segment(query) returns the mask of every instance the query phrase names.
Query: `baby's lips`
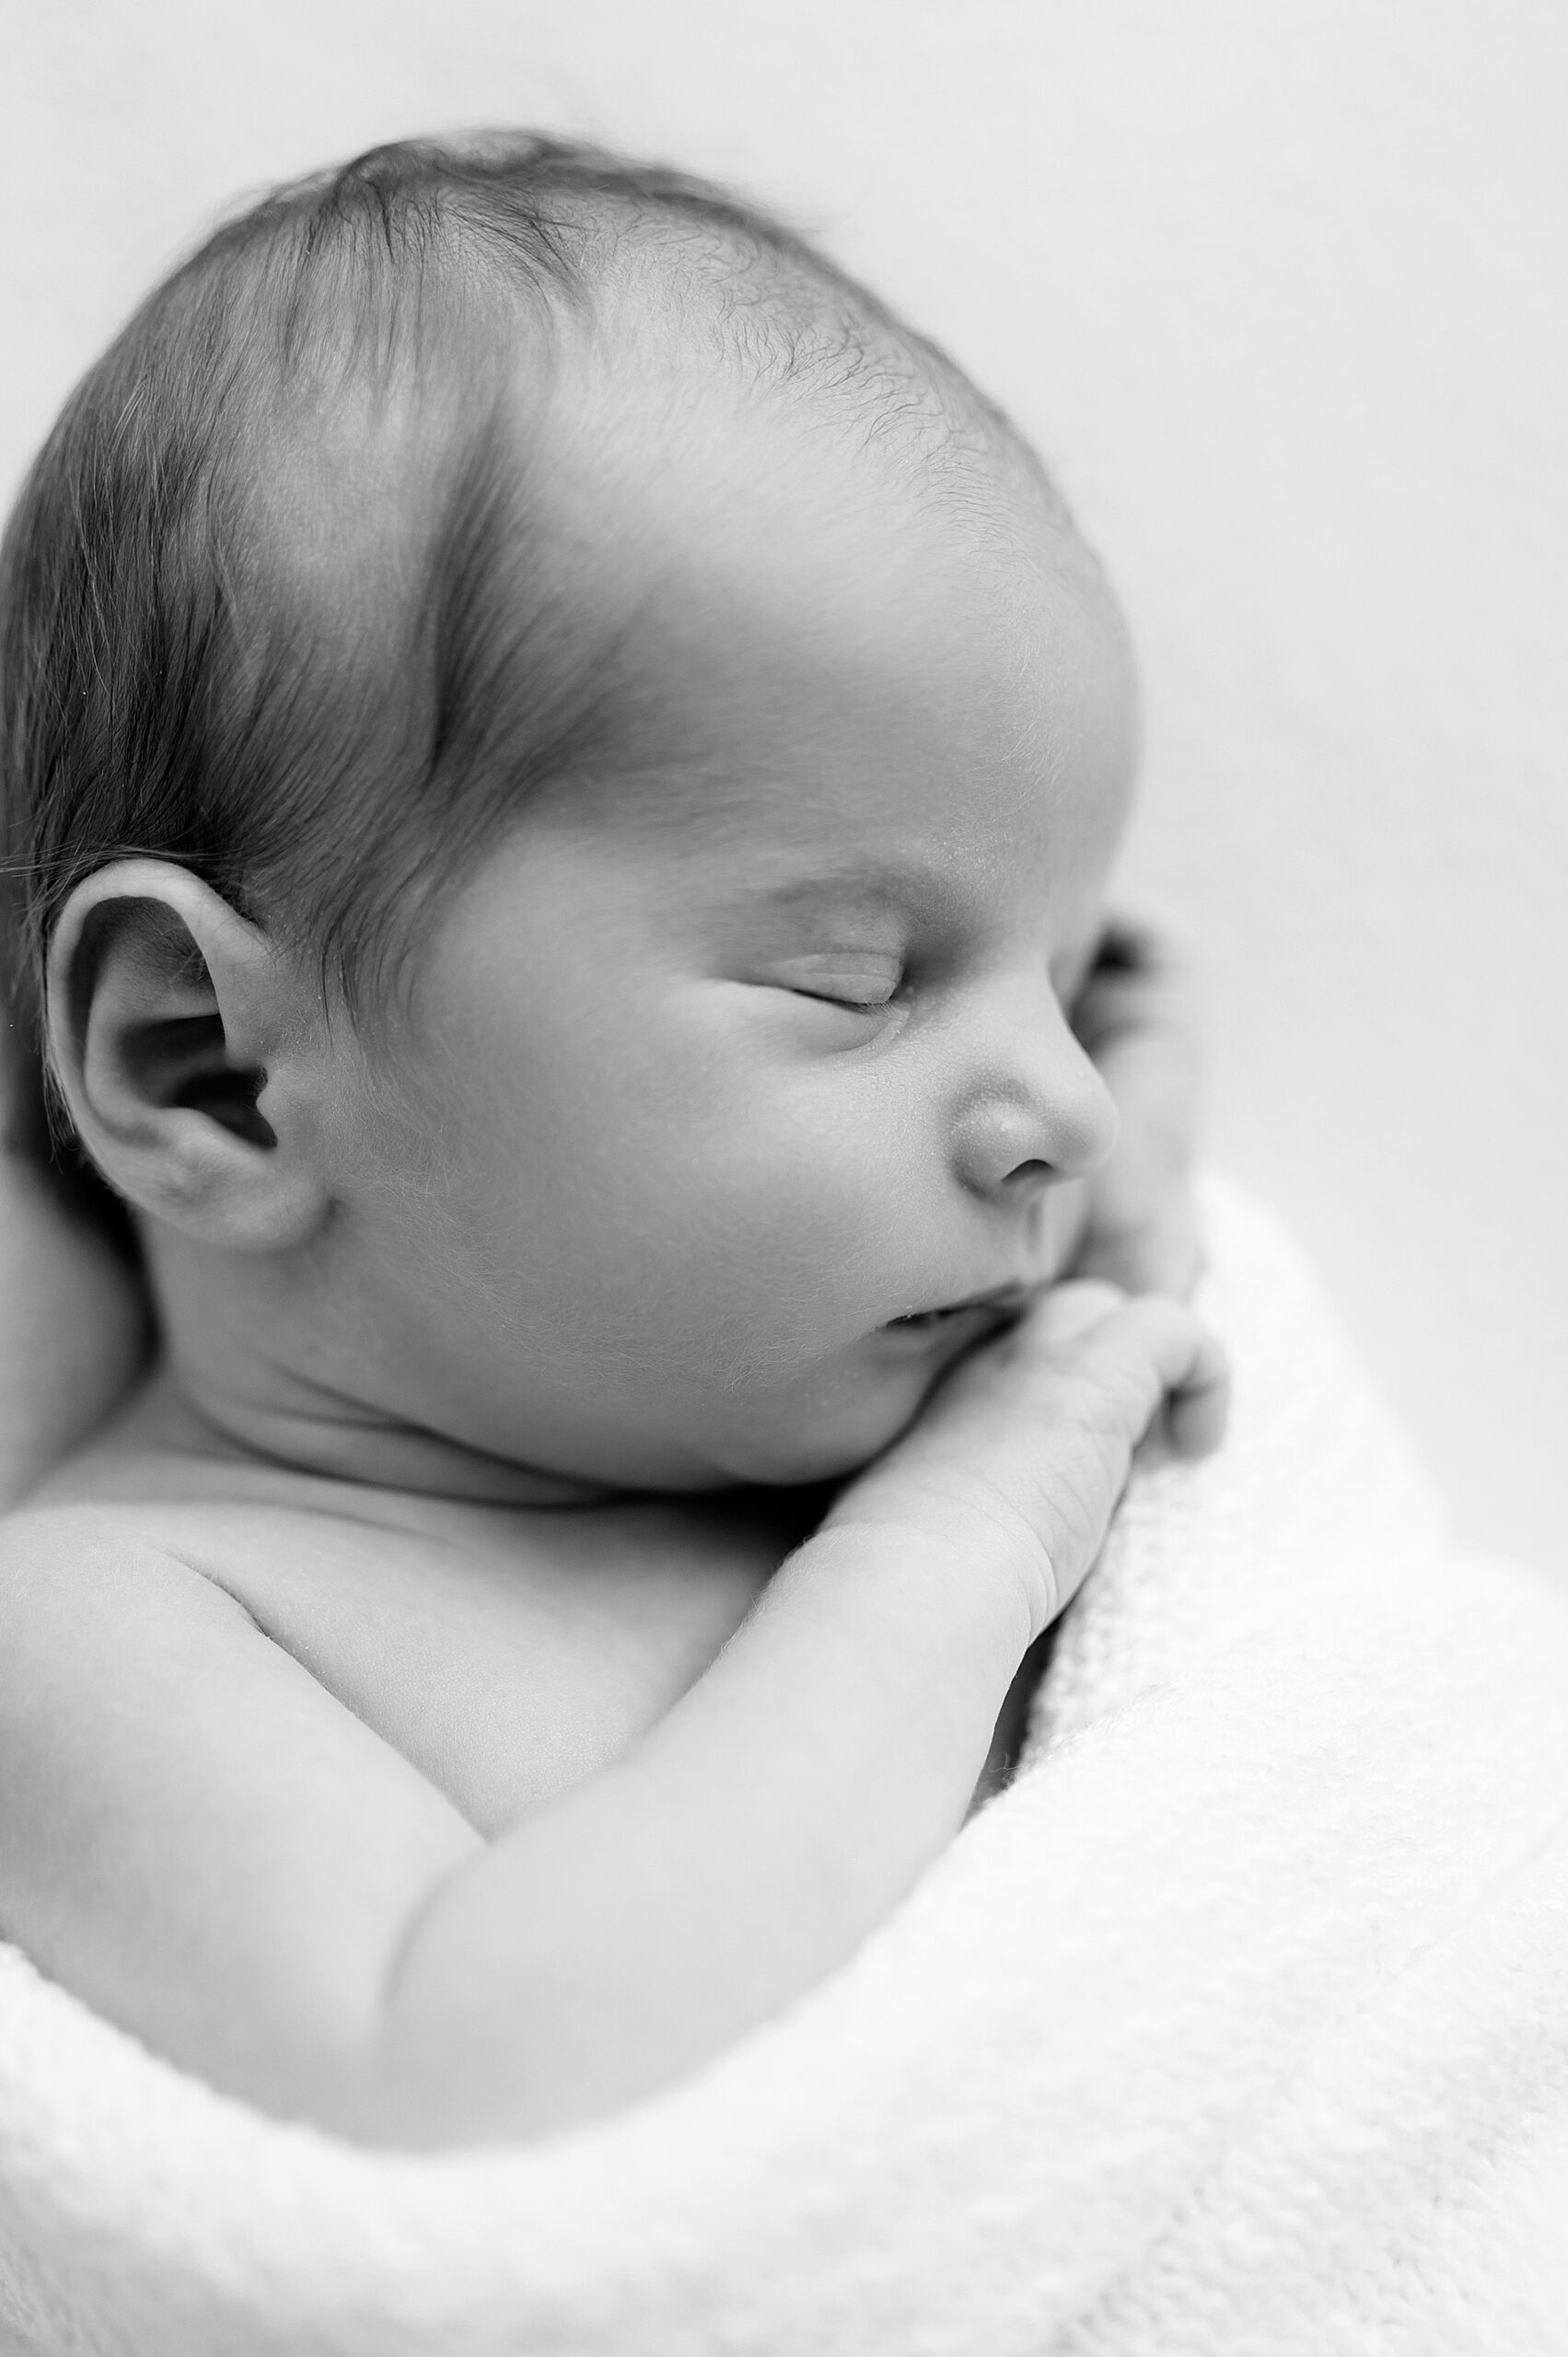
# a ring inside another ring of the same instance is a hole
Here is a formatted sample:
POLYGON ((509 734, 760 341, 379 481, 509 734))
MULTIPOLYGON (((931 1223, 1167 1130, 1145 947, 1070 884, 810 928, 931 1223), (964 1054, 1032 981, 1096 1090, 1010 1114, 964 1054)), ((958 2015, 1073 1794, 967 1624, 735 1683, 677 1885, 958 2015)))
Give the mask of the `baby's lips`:
POLYGON ((1021 1312, 1040 1288, 1011 1280, 1004 1284, 964 1295, 916 1311, 907 1313, 888 1321, 889 1327, 897 1329, 928 1328, 957 1317, 977 1311, 995 1311, 1003 1318, 1021 1312))

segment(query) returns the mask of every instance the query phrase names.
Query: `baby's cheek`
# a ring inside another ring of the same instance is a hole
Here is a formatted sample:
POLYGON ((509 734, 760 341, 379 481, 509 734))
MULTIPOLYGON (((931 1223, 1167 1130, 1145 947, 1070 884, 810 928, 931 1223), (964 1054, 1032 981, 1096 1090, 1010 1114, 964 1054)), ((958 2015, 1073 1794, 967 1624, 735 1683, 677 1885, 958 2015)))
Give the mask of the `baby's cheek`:
POLYGON ((825 1157, 812 1165, 781 1151, 764 1179, 741 1190, 706 1190, 691 1201, 686 1283, 699 1299, 732 1379, 779 1380, 825 1349, 837 1349, 850 1336, 880 1324, 902 1306, 897 1297, 906 1274, 908 1220, 825 1157))

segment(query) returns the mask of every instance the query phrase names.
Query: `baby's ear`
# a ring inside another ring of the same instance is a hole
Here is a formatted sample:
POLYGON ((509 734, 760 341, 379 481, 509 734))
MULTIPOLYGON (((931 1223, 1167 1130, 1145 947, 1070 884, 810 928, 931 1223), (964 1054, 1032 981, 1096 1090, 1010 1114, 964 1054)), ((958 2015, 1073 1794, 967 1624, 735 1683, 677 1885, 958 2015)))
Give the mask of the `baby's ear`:
POLYGON ((317 1118, 323 1081, 324 1016, 270 939, 188 870, 155 858, 126 858, 97 871, 72 891, 52 936, 47 972, 47 1023, 52 1065, 83 1144, 110 1183, 136 1208, 203 1241, 252 1252, 287 1249, 310 1240, 330 1209, 317 1118))

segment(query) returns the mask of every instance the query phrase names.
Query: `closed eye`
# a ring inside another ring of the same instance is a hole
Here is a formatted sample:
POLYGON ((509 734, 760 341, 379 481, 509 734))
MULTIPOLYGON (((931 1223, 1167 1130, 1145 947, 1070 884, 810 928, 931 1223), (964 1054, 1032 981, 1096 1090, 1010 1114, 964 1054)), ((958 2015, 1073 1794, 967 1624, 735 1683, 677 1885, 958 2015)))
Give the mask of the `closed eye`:
POLYGON ((900 959, 885 954, 848 956, 826 953, 790 960, 777 970, 776 984, 802 996, 861 1012, 871 1012, 886 1006, 895 998, 903 978, 900 959))

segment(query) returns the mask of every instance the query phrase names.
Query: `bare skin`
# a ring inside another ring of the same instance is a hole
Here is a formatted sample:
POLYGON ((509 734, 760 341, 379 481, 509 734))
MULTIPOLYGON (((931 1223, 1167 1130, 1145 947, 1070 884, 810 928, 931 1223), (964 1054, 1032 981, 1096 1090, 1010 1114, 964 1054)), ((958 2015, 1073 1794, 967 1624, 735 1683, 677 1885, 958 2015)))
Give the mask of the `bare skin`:
POLYGON ((81 1135, 142 1217, 166 1338, 162 1365, 116 1423, 59 1469, 8 1527, 0 1557, 0 1866, 4 1929, 57 1977, 177 2061, 264 2107, 371 2140, 431 2145, 545 2132, 660 2086, 770 2016, 854 1949, 964 1821, 1018 1665, 1087 1574, 1141 1441, 1202 1454, 1224 1422, 1221 1355, 1180 1302, 1052 1280, 1078 1231, 1087 1264, 1185 1274, 1175 1101, 1148 1081, 1150 1151, 1117 1170, 1110 1069, 1158 1029, 1094 966, 1132 761, 1124 656, 1107 606, 1072 547, 986 544, 736 429, 734 480, 617 517, 616 566, 654 563, 659 743, 637 797, 527 819, 441 916, 391 1051, 320 1008, 276 946, 180 869, 131 860, 79 887, 54 944, 54 1057, 81 1135), (146 1051, 160 1035, 213 1039, 213 1084, 255 1075, 261 1132, 218 1120, 146 1051), (90 996, 71 963, 97 911, 90 996))

